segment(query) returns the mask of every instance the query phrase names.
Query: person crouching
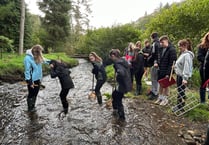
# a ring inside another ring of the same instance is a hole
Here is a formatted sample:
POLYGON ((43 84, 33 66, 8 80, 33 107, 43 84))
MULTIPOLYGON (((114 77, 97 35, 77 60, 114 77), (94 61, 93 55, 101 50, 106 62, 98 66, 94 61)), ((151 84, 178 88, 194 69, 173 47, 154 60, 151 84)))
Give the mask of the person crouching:
POLYGON ((68 102, 66 98, 68 93, 71 88, 74 88, 74 84, 70 76, 70 72, 68 67, 67 69, 67 66, 63 63, 55 60, 51 60, 50 63, 50 68, 51 68, 50 72, 51 78, 55 78, 58 77, 61 85, 61 91, 59 95, 60 97, 63 108, 63 111, 60 111, 65 113, 63 114, 67 114, 68 112, 68 102))

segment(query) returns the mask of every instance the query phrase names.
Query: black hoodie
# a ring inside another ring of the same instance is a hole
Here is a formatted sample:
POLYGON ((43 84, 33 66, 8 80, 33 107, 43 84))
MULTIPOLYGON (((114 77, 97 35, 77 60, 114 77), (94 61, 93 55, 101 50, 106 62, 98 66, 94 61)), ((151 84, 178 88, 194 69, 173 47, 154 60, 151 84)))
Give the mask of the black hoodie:
POLYGON ((118 85, 116 89, 118 91, 122 93, 126 93, 130 91, 131 91, 131 86, 132 88, 130 73, 128 62, 125 59, 121 58, 117 60, 114 63, 114 68, 116 73, 116 77, 117 85, 118 85))
POLYGON ((51 68, 50 72, 51 78, 55 78, 57 77, 59 78, 62 89, 69 89, 74 88, 74 84, 70 76, 70 72, 66 65, 62 63, 58 62, 54 60, 53 60, 49 63, 54 65, 54 68, 51 68))

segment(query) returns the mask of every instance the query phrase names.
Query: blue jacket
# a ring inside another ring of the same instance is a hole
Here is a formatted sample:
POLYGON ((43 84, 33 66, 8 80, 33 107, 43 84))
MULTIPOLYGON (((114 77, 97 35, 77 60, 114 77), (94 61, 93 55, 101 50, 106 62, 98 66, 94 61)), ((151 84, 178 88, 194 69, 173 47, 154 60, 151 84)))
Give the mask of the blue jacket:
POLYGON ((36 63, 33 56, 31 49, 30 49, 26 51, 26 55, 24 59, 24 63, 25 71, 24 70, 25 80, 29 83, 33 83, 34 81, 41 80, 42 78, 42 65, 41 63, 37 64, 36 63))

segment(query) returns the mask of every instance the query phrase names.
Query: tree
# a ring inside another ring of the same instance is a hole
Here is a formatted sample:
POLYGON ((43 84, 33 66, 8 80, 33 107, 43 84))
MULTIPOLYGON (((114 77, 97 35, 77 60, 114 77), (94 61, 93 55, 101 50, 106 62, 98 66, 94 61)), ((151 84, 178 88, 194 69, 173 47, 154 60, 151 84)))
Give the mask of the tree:
POLYGON ((19 46, 19 55, 22 55, 23 53, 23 46, 24 42, 23 44, 24 40, 24 31, 25 17, 25 1, 23 0, 21 0, 21 16, 20 27, 20 31, 19 46))
POLYGON ((97 52, 100 56, 102 56, 104 60, 108 58, 109 49, 110 50, 113 48, 117 48, 121 50, 122 53, 124 49, 128 44, 130 42, 134 42, 134 43, 139 40, 140 40, 141 33, 142 32, 131 25, 129 24, 125 24, 127 25, 117 26, 113 26, 110 28, 102 28, 94 30, 88 30, 86 34, 80 37, 79 41, 77 43, 77 47, 76 45, 77 51, 78 52, 83 53, 87 53, 87 54, 93 51, 97 52))
POLYGON ((43 1, 39 1, 38 3, 40 10, 46 15, 40 20, 42 20, 42 24, 47 34, 45 40, 45 44, 44 44, 46 49, 51 48, 54 50, 58 50, 61 45, 66 42, 67 38, 69 37, 70 27, 70 17, 69 13, 71 9, 71 1, 69 0, 41 0, 43 1))
MULTIPOLYGON (((9 0, 11 1, 5 0, 1 0, 0 3, 0 34, 12 40, 13 40, 14 50, 18 52, 19 42, 20 32, 20 28, 21 10, 21 1, 19 0, 9 0)), ((30 29, 29 25, 30 26, 29 22, 27 18, 28 14, 27 9, 25 14, 26 16, 25 23, 25 27, 24 32, 25 30, 24 43, 24 47, 28 47, 31 46, 31 41, 30 37, 31 37, 30 29)))

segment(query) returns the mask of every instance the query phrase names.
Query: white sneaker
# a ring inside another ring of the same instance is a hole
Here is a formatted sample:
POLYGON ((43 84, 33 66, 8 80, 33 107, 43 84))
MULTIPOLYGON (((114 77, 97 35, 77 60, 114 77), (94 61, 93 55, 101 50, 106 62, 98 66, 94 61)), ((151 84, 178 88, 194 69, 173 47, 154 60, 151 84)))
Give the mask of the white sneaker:
POLYGON ((160 104, 162 102, 163 98, 162 94, 161 96, 160 94, 158 98, 154 103, 156 104, 160 104))
POLYGON ((168 100, 167 97, 164 101, 163 107, 164 105, 165 107, 168 103, 168 100))
POLYGON ((160 104, 162 102, 162 98, 161 100, 158 96, 158 99, 153 103, 158 104, 160 104))
POLYGON ((164 106, 168 104, 168 100, 167 97, 163 96, 163 99, 161 103, 159 104, 162 106, 164 106))

